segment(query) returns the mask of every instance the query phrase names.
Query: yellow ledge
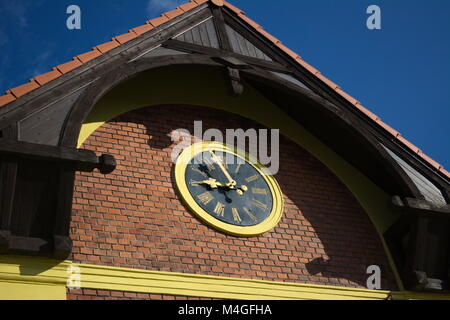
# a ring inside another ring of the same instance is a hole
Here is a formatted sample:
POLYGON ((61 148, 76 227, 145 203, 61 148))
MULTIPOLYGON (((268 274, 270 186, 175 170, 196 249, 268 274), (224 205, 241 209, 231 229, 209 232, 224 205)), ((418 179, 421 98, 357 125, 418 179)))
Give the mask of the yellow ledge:
POLYGON ((73 264, 81 269, 81 288, 99 289, 145 293, 151 293, 223 299, 262 300, 292 300, 297 299, 332 300, 380 300, 389 298, 390 291, 384 291, 326 286, 267 281, 189 274, 131 269, 80 264, 73 264))
POLYGON ((145 293, 224 299, 251 300, 377 300, 392 299, 396 300, 417 299, 450 300, 449 294, 410 292, 406 291, 398 292, 316 285, 255 280, 225 277, 144 270, 72 263, 68 261, 58 261, 42 258, 18 256, 0 256, 0 300, 62 300, 66 299, 66 288, 70 275, 69 270, 79 270, 79 288, 145 293))

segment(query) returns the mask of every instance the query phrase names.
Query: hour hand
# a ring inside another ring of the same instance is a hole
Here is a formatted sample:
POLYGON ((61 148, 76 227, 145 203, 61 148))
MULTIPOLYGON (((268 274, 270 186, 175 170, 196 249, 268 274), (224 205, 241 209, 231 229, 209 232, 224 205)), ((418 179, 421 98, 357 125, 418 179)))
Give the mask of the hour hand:
POLYGON ((197 181, 191 180, 191 184, 194 185, 207 185, 213 189, 217 189, 219 187, 223 187, 227 186, 217 181, 216 179, 210 178, 211 179, 201 181, 197 181))

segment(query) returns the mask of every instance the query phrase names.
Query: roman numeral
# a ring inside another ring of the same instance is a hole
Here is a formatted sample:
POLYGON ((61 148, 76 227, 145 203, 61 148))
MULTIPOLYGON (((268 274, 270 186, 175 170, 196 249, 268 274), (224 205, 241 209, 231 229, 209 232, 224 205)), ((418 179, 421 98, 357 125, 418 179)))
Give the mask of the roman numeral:
POLYGON ((236 167, 235 174, 237 174, 238 173, 242 165, 243 164, 238 164, 237 169, 236 167))
POLYGON ((190 185, 193 186, 199 186, 200 184, 200 182, 198 181, 196 181, 192 179, 190 181, 190 185))
POLYGON ((242 222, 242 220, 239 214, 237 209, 236 208, 232 208, 232 212, 234 221, 237 222, 242 222))
POLYGON ((256 222, 257 220, 256 216, 253 215, 248 208, 244 207, 243 209, 246 214, 254 221, 256 222))
POLYGON ((255 199, 253 199, 252 202, 252 204, 261 209, 265 210, 267 209, 267 205, 255 199))
POLYGON ((254 175, 254 176, 249 177, 245 179, 248 183, 252 182, 258 179, 259 177, 258 175, 254 175))
POLYGON ((204 205, 208 205, 210 202, 214 200, 214 199, 213 195, 209 192, 205 192, 205 193, 199 195, 198 198, 204 205))
POLYGON ((252 188, 252 193, 255 194, 267 195, 267 189, 259 188, 252 188))
POLYGON ((225 205, 220 202, 218 202, 214 210, 214 214, 215 213, 219 216, 224 216, 225 206, 225 205))

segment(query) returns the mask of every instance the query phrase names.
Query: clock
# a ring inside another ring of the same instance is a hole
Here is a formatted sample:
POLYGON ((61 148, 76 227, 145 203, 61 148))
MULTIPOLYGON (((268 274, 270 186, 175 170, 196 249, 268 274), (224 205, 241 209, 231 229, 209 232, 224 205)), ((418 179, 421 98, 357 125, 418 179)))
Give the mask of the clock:
POLYGON ((210 226, 223 232, 237 236, 247 237, 260 235, 274 228, 280 220, 283 212, 283 197, 279 186, 274 177, 266 173, 265 167, 244 151, 216 142, 201 142, 192 145, 184 150, 177 159, 175 166, 174 175, 175 184, 179 194, 186 205, 196 216, 210 226))

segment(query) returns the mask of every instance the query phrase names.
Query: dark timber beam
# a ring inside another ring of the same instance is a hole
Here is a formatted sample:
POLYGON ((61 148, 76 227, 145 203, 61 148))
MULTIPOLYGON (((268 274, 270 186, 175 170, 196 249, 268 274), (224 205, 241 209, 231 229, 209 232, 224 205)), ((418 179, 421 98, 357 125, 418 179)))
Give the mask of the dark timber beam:
POLYGON ((36 144, 5 139, 0 139, 0 154, 20 158, 55 162, 72 163, 76 165, 76 169, 80 171, 90 172, 97 168, 104 174, 111 173, 116 168, 116 163, 113 156, 109 155, 103 155, 99 157, 92 151, 81 149, 75 149, 67 147, 58 147, 36 144))

